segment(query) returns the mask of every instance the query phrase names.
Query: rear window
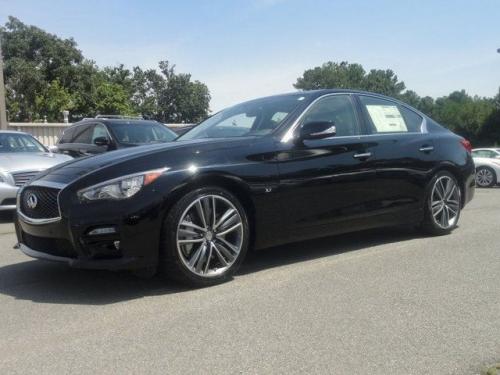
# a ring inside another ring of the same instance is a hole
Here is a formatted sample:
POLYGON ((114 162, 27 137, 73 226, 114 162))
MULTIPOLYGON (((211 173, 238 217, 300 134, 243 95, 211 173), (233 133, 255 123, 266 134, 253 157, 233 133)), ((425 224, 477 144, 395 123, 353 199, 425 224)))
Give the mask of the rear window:
POLYGON ((125 121, 123 122, 117 122, 109 123, 108 127, 114 135, 117 142, 123 144, 138 145, 167 142, 171 141, 177 137, 175 133, 162 124, 155 122, 133 122, 125 121))

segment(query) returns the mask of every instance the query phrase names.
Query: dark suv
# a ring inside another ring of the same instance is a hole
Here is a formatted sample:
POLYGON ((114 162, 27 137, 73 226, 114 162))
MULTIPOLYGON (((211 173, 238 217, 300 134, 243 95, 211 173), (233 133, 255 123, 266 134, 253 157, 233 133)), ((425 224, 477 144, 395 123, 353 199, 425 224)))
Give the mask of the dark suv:
POLYGON ((97 154, 128 147, 148 144, 169 142, 176 138, 177 134, 172 131, 162 124, 156 121, 122 118, 98 118, 85 119, 67 128, 63 133, 56 146, 56 152, 67 154, 74 157, 97 154))

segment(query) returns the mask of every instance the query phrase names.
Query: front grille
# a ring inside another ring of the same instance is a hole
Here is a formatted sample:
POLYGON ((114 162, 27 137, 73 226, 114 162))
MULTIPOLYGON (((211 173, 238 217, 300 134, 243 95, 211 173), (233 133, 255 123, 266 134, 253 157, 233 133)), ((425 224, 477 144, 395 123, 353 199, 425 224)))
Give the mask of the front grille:
POLYGON ((37 186, 28 186, 22 190, 20 198, 20 209, 23 214, 32 219, 47 219, 59 217, 58 198, 59 189, 37 186))
POLYGON ((70 258, 76 258, 77 255, 70 241, 65 239, 51 238, 40 237, 31 235, 23 231, 22 236, 24 244, 33 250, 56 256, 70 258))
POLYGON ((16 186, 21 187, 23 186, 36 176, 36 175, 40 173, 39 171, 24 171, 22 172, 13 172, 11 173, 13 177, 16 186))

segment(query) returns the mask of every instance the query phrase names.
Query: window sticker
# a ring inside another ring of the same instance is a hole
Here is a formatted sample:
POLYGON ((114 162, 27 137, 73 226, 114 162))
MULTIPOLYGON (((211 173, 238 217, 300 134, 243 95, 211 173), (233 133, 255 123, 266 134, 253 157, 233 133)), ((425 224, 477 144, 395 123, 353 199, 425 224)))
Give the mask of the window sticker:
POLYGON ((383 105, 366 105, 367 110, 374 125, 377 131, 381 133, 386 132, 409 132, 403 118, 397 106, 383 105))

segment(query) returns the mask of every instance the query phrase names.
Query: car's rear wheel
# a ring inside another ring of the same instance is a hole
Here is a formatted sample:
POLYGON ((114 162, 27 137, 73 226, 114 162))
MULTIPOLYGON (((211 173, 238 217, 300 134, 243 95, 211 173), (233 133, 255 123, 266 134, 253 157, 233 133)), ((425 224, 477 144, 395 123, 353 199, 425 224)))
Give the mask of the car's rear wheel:
POLYGON ((193 286, 207 286, 226 281, 234 274, 240 265, 247 251, 249 240, 249 226, 246 212, 236 197, 224 189, 216 187, 196 189, 185 196, 171 209, 164 222, 162 242, 160 252, 160 269, 168 276, 193 286))
POLYGON ((435 235, 441 235, 449 233, 457 226, 461 211, 461 189, 455 177, 450 172, 442 171, 436 174, 430 183, 424 208, 425 216, 423 224, 423 228, 427 233, 435 235))
POLYGON ((491 187, 497 183, 497 178, 495 172, 492 168, 485 166, 481 166, 476 169, 476 184, 480 187, 484 188, 491 187))

